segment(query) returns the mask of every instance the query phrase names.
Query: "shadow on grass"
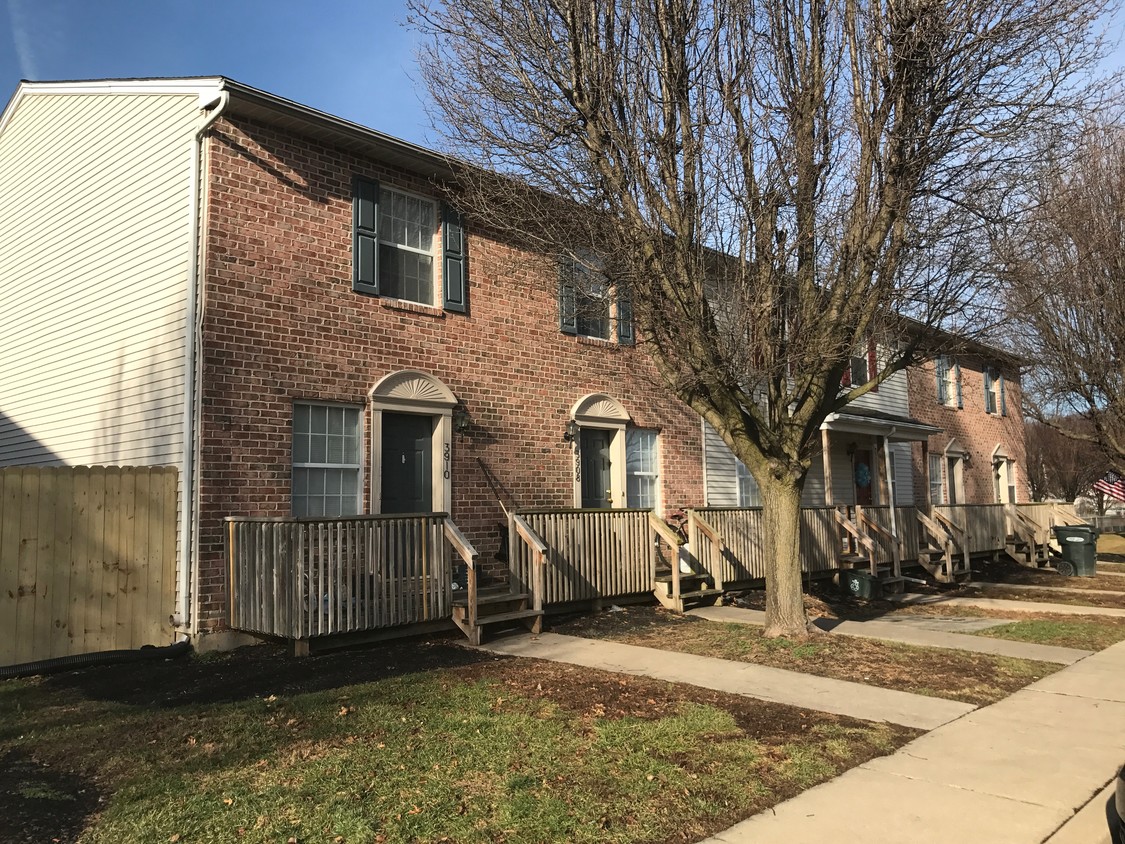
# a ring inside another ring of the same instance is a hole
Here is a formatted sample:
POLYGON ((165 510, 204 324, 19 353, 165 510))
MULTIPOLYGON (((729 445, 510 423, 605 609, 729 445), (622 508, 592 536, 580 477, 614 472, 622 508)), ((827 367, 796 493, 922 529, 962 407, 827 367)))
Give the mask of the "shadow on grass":
POLYGON ((292 695, 323 691, 414 673, 506 659, 443 641, 406 640, 304 658, 292 658, 280 645, 248 646, 226 654, 205 655, 164 662, 99 667, 43 678, 40 689, 74 692, 87 699, 151 708, 165 708, 235 702, 272 695, 292 695))
POLYGON ((0 757, 0 804, 4 807, 0 815, 0 841, 16 844, 20 842, 73 842, 86 826, 87 819, 97 808, 99 797, 97 789, 83 778, 66 772, 60 772, 26 757, 17 751, 11 751, 0 757))

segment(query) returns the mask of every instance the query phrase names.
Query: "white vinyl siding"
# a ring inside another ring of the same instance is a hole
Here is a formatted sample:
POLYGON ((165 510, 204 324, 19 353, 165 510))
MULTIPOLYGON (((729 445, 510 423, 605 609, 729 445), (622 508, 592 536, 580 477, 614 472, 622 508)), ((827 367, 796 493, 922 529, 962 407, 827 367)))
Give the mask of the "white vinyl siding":
POLYGON ((73 464, 182 465, 185 325, 190 244, 191 138, 201 114, 196 94, 28 93, 20 100, 0 135, 0 368, 0 465, 73 464))
MULTIPOLYGON (((831 454, 834 504, 854 504, 855 494, 852 459, 846 452, 846 443, 853 440, 844 438, 855 436, 841 433, 835 437, 831 454)), ((892 443, 888 446, 891 452, 896 483, 895 498, 897 506, 912 506, 914 502, 910 443, 892 443)), ((817 507, 825 505, 823 463, 819 450, 814 457, 808 473, 802 498, 802 507, 817 507)), ((878 470, 880 476, 886 472, 881 458, 878 470)), ((874 447, 865 443, 864 447, 874 447)))
POLYGON ((760 506, 761 502, 758 487, 748 470, 736 457, 714 428, 703 421, 703 439, 706 483, 705 497, 706 505, 714 507, 739 507, 760 506))
POLYGON ((899 416, 910 416, 907 388, 907 379, 905 371, 899 371, 890 376, 880 384, 877 391, 870 391, 849 404, 843 413, 862 409, 878 411, 899 416))

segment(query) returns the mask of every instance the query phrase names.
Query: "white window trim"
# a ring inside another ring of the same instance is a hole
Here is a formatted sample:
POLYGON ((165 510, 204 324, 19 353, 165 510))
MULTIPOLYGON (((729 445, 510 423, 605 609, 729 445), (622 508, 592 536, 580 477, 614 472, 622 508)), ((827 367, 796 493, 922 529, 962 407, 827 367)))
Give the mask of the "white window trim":
MULTIPOLYGON (((432 307, 440 307, 444 292, 443 263, 440 249, 443 233, 442 228, 441 203, 436 199, 380 181, 378 239, 380 247, 384 244, 416 254, 430 257, 432 262, 431 296, 430 301, 422 302, 390 295, 383 293, 383 278, 379 278, 380 297, 392 302, 397 301, 407 302, 432 307), (383 236, 382 209, 385 195, 395 193, 407 197, 412 197, 432 206, 434 210, 430 249, 425 250, 398 243, 383 236)), ((383 270, 380 262, 379 276, 382 276, 383 270)))
POLYGON ((660 482, 662 465, 662 438, 659 429, 635 426, 630 430, 653 434, 653 458, 654 472, 630 472, 628 468, 628 427, 626 431, 626 485, 625 489, 626 497, 626 504, 628 504, 628 480, 630 475, 638 477, 652 478, 654 483, 653 503, 650 509, 656 512, 662 512, 662 486, 660 482))
POLYGON ((294 513, 293 470, 297 468, 308 468, 355 469, 357 473, 357 491, 356 514, 364 514, 364 490, 365 484, 364 467, 366 462, 364 430, 364 409, 362 405, 343 402, 320 401, 295 398, 292 403, 292 413, 295 418, 295 408, 299 405, 310 407, 337 407, 359 411, 357 437, 359 464, 312 463, 297 463, 293 456, 294 450, 292 438, 294 434, 294 418, 290 422, 290 514, 294 513))

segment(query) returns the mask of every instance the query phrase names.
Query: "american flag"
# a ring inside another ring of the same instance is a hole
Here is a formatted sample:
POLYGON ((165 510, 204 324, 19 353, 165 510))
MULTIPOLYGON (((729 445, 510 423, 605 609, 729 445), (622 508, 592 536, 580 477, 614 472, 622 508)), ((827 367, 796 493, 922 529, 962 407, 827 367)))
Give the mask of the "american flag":
POLYGON ((1125 481, 1120 475, 1115 472, 1109 471, 1104 477, 1093 484, 1094 491, 1098 492, 1121 501, 1125 501, 1125 481))

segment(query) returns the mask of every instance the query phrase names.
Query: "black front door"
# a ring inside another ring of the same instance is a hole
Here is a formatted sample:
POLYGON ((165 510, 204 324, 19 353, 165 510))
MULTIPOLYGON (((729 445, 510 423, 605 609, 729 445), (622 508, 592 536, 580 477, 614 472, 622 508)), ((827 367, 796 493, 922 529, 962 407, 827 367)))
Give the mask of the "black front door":
POLYGON ((610 447, 612 432, 602 429, 582 429, 580 439, 582 477, 581 482, 583 508, 612 508, 610 447))
POLYGON ((433 511, 432 480, 432 457, 433 417, 410 414, 384 413, 382 419, 381 513, 420 513, 433 511))

